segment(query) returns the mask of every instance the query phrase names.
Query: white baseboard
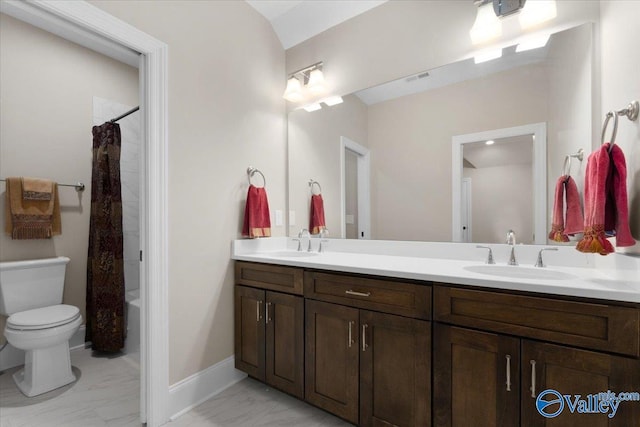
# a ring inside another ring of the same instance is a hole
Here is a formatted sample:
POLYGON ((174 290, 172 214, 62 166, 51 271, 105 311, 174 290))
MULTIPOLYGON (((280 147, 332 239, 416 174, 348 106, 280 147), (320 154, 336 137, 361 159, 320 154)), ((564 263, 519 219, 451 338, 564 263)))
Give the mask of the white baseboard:
MULTIPOLYGON (((23 350, 17 349, 10 344, 7 345, 0 353, 0 372, 17 366, 23 365, 25 362, 25 354, 23 350)), ((86 326, 82 324, 69 341, 70 350, 74 350, 80 348, 84 348, 85 342, 84 342, 86 326)))
POLYGON ((234 356, 232 356, 208 368, 188 377, 169 387, 169 409, 170 419, 173 420, 192 409, 196 406, 229 387, 245 378, 246 374, 234 368, 234 356))

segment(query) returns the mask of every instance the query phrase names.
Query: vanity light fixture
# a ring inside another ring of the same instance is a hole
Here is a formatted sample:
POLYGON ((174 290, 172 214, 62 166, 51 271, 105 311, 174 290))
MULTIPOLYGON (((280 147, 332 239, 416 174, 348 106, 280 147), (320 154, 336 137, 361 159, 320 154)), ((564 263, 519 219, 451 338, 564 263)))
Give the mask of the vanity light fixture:
POLYGON ((479 44, 487 42, 501 36, 502 34, 502 24, 495 13, 490 0, 480 0, 475 2, 478 7, 475 21, 469 32, 469 34, 473 44, 479 44))
POLYGON ((308 112, 311 112, 319 110, 322 108, 320 104, 321 103, 313 103, 303 107, 304 110, 308 112))
POLYGON ((488 145, 492 145, 496 142, 493 140, 488 140, 484 142, 486 143, 484 144, 488 145))
POLYGON ((343 103, 343 98, 339 96, 330 96, 332 97, 328 97, 320 101, 328 106, 333 106, 338 104, 343 103))
POLYGON ((519 42, 516 48, 516 52, 522 52, 543 47, 546 45, 550 37, 550 34, 540 34, 542 35, 531 36, 526 38, 519 42))
POLYGON ((283 95, 283 98, 292 102, 301 102, 305 97, 304 91, 306 90, 315 95, 322 93, 325 89, 325 82, 322 70, 323 65, 322 61, 314 64, 289 74, 287 82, 287 86, 283 95))
POLYGON ((495 49, 486 49, 477 53, 474 57, 474 63, 477 64, 485 62, 499 58, 502 56, 502 48, 495 49))

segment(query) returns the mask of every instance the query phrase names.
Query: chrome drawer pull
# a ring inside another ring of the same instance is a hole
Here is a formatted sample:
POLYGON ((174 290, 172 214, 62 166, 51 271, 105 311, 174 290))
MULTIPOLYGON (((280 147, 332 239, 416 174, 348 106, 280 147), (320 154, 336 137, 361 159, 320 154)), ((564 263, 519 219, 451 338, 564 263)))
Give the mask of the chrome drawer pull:
POLYGON ((532 398, 536 398, 536 363, 535 359, 530 361, 531 367, 531 389, 530 387, 531 392, 531 396, 532 398))
POLYGON ((371 292, 367 292, 365 293, 351 290, 347 290, 346 289, 345 294, 357 296, 368 297, 371 295, 371 292))
POLYGON ((368 347, 368 346, 366 343, 366 330, 368 326, 369 325, 365 324, 362 327, 362 351, 365 352, 368 347))
POLYGON ((510 392, 511 390, 511 382, 510 363, 511 357, 510 355, 506 355, 506 391, 510 392))
POLYGON ((348 347, 351 348, 354 343, 353 339, 352 338, 352 327, 355 322, 353 321, 349 321, 348 324, 348 347))

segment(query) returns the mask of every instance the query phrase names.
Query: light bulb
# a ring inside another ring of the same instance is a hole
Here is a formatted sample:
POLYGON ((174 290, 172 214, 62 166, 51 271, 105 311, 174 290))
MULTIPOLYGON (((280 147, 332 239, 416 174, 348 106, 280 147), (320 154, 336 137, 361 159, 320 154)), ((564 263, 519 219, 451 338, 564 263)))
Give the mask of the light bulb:
POLYGON ((324 92, 325 88, 325 83, 324 76, 322 70, 316 68, 310 72, 309 79, 307 86, 308 90, 312 93, 317 94, 324 92))
POLYGON ((480 44, 501 36, 502 32, 502 24, 499 20, 494 11, 492 5, 489 3, 478 7, 476 19, 471 29, 470 29, 469 34, 473 44, 480 44))
POLYGON ((287 82, 287 86, 283 98, 291 102, 300 102, 303 98, 301 91, 301 85, 299 80, 295 77, 291 77, 287 82))

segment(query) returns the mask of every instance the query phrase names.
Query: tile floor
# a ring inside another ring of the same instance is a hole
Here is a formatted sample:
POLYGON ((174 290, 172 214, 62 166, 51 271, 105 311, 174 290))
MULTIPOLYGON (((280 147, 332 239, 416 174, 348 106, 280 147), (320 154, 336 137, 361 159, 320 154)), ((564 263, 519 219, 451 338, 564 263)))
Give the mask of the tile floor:
MULTIPOLYGON (((75 383, 33 398, 27 398, 20 393, 10 377, 18 368, 10 369, 0 375, 0 427, 139 427, 139 366, 125 357, 95 357, 90 349, 71 351, 73 369, 78 379, 75 383)), ((351 425, 327 413, 251 379, 246 379, 205 402, 168 424, 167 427, 231 427, 275 426, 333 427, 351 425)))

